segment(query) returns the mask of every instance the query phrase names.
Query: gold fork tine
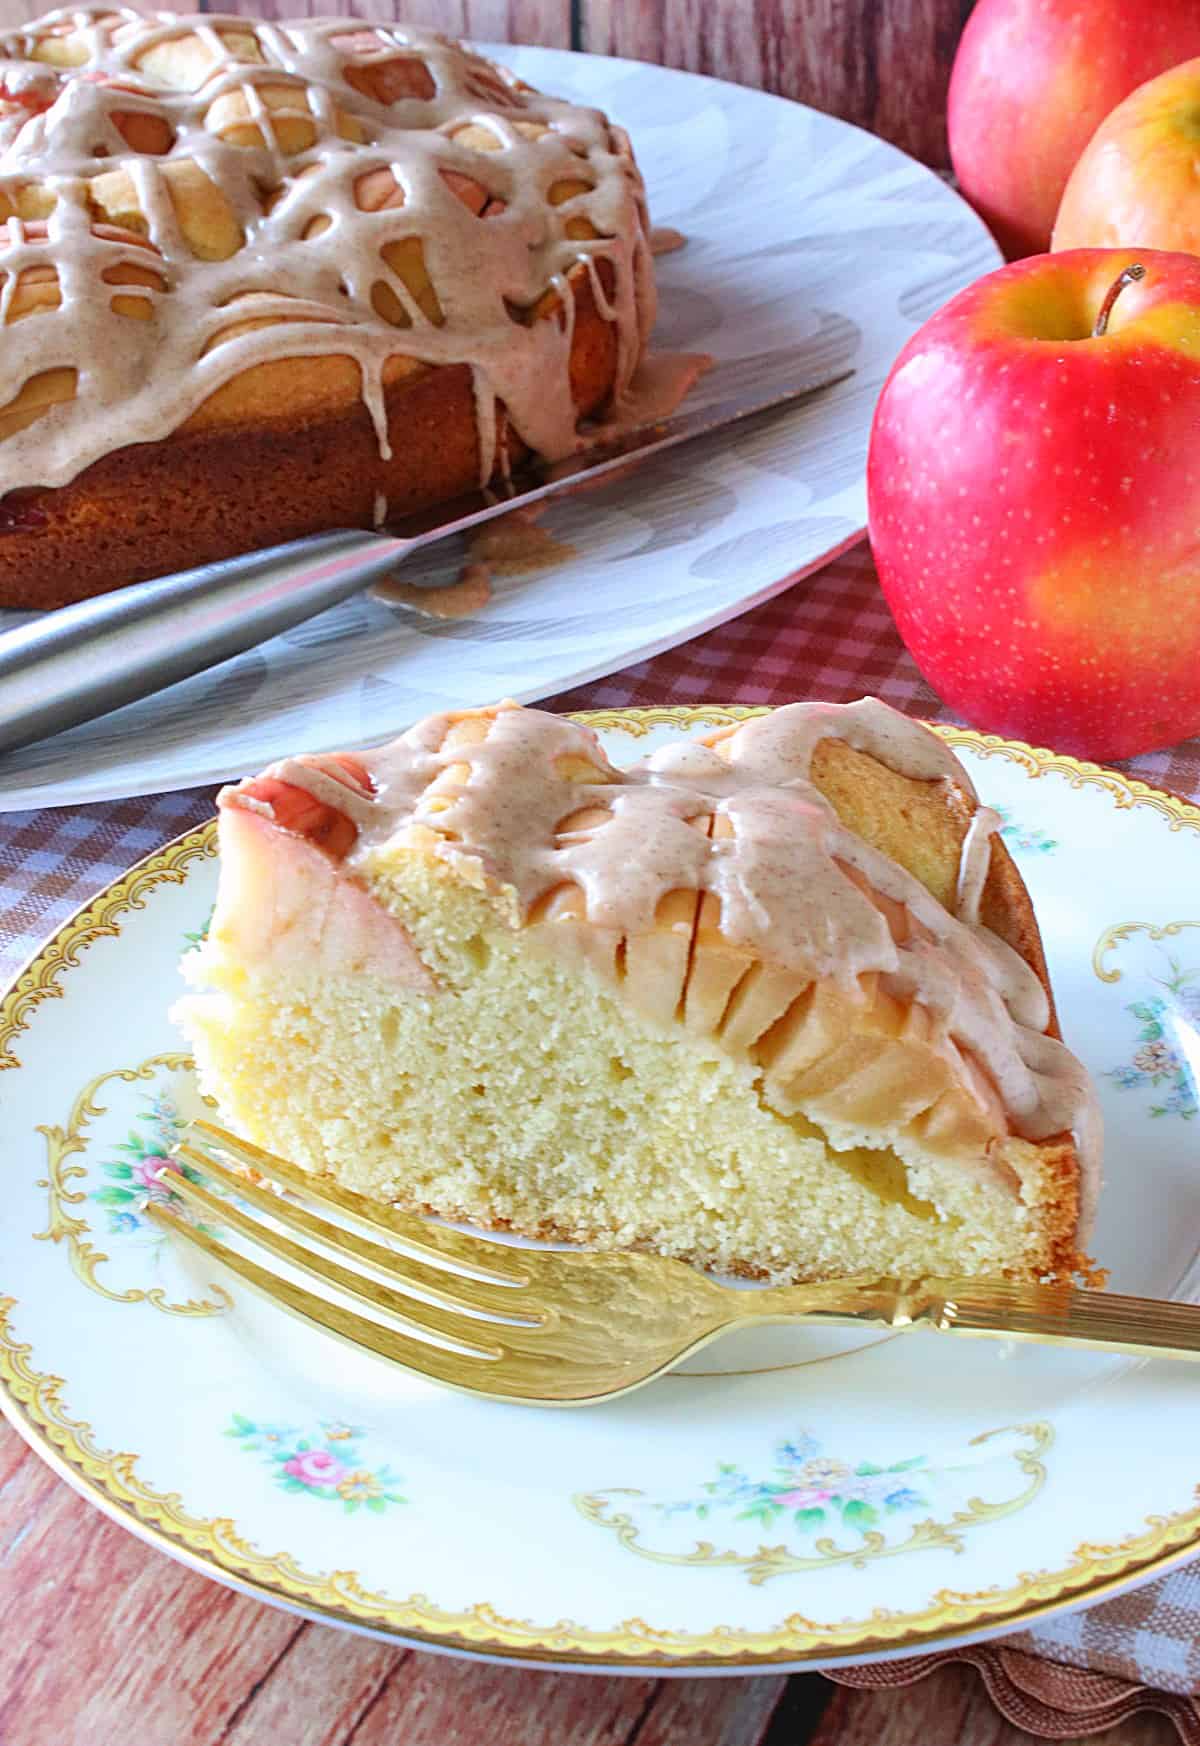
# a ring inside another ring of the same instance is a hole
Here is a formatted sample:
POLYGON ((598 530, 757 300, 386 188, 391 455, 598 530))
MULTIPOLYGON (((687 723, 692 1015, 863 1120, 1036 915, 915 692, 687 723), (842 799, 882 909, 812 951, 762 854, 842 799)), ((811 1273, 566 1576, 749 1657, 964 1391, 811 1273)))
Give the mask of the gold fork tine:
MULTIPOLYGON (((336 1250, 356 1257, 385 1276, 386 1281, 418 1301, 429 1302, 453 1313, 476 1314, 483 1320, 490 1311, 506 1322, 513 1319, 535 1325, 545 1317, 534 1306, 527 1308, 526 1288, 513 1285, 498 1286, 473 1279, 469 1282, 469 1299, 451 1289, 452 1283, 464 1277, 414 1260, 338 1224, 321 1219, 301 1205, 230 1171, 212 1156, 185 1143, 176 1147, 176 1156, 200 1169, 204 1175, 274 1219, 336 1250)), ((198 1204, 203 1199, 207 1209, 257 1240, 263 1228, 252 1222, 243 1223, 233 1216, 237 1209, 225 1200, 203 1196, 200 1187, 181 1175, 163 1176, 163 1184, 198 1204)))
MULTIPOLYGON (((172 1192, 273 1255, 361 1303, 384 1312, 411 1333, 447 1340, 493 1360, 502 1356, 494 1338, 503 1324, 468 1317, 460 1311, 452 1312, 396 1290, 296 1242, 281 1231, 257 1221, 235 1205, 200 1185, 182 1177, 171 1183, 172 1192)), ((280 1202, 270 1213, 285 1223, 297 1209, 280 1202)), ((187 1225, 185 1235, 195 1228, 187 1225)))
POLYGON ((338 1211, 377 1229, 382 1228, 401 1242, 404 1248, 429 1264, 485 1282, 511 1286, 529 1282, 513 1249, 474 1235, 469 1236, 426 1221, 381 1202, 371 1200, 306 1171, 202 1118, 192 1123, 189 1133, 260 1173, 301 1192, 305 1198, 338 1211))
POLYGON ((156 1223, 180 1236, 226 1266, 272 1303, 358 1349, 365 1349, 421 1376, 471 1392, 507 1396, 504 1388, 489 1387, 488 1369, 495 1359, 487 1350, 462 1343, 450 1348, 417 1339, 359 1315, 337 1303, 327 1301, 269 1271, 189 1223, 157 1201, 145 1209, 156 1223), (478 1366, 479 1384, 465 1379, 478 1366))

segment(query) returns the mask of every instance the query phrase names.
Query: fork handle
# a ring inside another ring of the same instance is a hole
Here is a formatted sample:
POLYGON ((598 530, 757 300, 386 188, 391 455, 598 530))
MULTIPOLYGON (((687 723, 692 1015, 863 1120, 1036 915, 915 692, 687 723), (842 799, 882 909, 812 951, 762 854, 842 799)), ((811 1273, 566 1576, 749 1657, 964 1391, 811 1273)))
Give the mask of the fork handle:
POLYGON ((731 1293, 739 1302, 734 1316, 738 1323, 810 1321, 887 1327, 897 1331, 924 1327, 943 1333, 1117 1352, 1127 1355, 1200 1359, 1200 1306, 1082 1289, 1069 1285, 1030 1286, 1001 1280, 975 1279, 910 1281, 883 1277, 731 1293))

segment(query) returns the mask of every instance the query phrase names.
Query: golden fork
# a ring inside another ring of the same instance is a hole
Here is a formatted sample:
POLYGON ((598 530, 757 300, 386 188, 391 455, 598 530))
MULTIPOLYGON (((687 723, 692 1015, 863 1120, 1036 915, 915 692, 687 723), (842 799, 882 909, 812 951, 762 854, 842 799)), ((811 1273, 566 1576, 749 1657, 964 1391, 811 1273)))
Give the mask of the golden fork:
POLYGON ((371 1314, 312 1292, 270 1270, 157 1200, 146 1209, 160 1224, 221 1262, 276 1304, 354 1345, 437 1382, 476 1394, 542 1405, 584 1404, 626 1393, 663 1374, 699 1348, 737 1327, 774 1323, 848 1324, 1020 1340, 1146 1356, 1200 1358, 1200 1306, 1101 1293, 1063 1285, 1037 1287, 987 1279, 909 1281, 878 1277, 746 1291, 730 1288, 680 1262, 642 1253, 562 1251, 510 1247, 420 1219, 333 1185, 205 1121, 196 1121, 175 1156, 227 1192, 221 1194, 177 1171, 163 1170, 159 1181, 191 1207, 291 1266, 313 1276, 371 1314), (246 1167, 292 1194, 261 1185, 230 1165, 246 1167), (293 1193, 339 1216, 333 1223, 293 1198, 293 1193))

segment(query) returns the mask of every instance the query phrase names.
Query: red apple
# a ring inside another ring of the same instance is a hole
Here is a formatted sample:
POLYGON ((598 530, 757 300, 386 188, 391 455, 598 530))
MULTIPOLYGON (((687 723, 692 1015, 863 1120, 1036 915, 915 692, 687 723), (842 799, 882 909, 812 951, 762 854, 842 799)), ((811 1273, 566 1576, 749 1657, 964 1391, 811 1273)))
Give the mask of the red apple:
POLYGON ((993 272, 958 295, 912 337, 893 368, 876 409, 868 462, 869 533, 883 589, 907 647, 940 697, 975 726, 1093 758, 1123 758, 1200 733, 1200 258, 1174 252, 1085 250, 1035 257, 993 272))
POLYGON ((1154 78, 1127 97, 1103 122, 1079 159, 1068 181, 1055 224, 1052 246, 1055 250, 1083 247, 1149 247, 1200 253, 1200 183, 1197 179, 1197 157, 1200 146, 1200 59, 1193 59, 1154 78))
POLYGON ((1200 7, 1195 0, 979 0, 964 29, 952 72, 948 102, 950 155, 962 190, 980 213, 1009 257, 1045 250, 1067 178, 1095 129, 1118 103, 1144 81, 1200 52, 1200 7))

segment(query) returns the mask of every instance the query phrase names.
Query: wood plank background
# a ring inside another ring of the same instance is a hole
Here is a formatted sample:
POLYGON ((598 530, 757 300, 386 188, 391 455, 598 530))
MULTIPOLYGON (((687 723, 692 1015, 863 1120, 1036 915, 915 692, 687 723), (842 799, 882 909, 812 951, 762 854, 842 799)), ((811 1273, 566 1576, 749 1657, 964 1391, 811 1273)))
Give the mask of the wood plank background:
MULTIPOLYGON (((365 18, 397 18, 484 40, 538 43, 647 60, 730 79, 798 99, 870 129, 936 168, 948 165, 944 123, 945 95, 954 49, 973 0, 207 0, 201 9, 270 17, 340 13, 365 18)), ((0 0, 0 28, 18 23, 49 9, 42 0, 0 0)), ((132 0, 145 12, 158 9, 147 0, 132 0)), ((178 10, 188 10, 190 0, 178 0, 178 10)))

